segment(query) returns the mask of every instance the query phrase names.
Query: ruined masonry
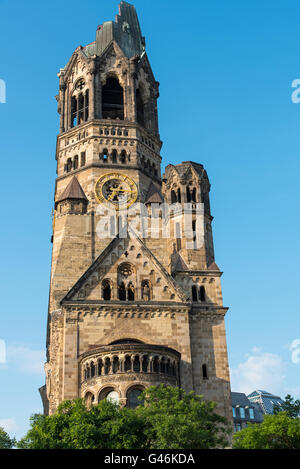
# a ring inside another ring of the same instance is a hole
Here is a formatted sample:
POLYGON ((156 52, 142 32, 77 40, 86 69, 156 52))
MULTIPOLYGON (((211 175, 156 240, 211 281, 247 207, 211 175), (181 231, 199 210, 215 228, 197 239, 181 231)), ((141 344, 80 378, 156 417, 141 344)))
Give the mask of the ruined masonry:
POLYGON ((55 206, 52 241, 53 245, 47 335, 46 385, 40 388, 45 414, 53 414, 62 400, 82 397, 90 405, 106 397, 134 408, 141 391, 151 385, 166 384, 192 390, 217 403, 218 412, 231 420, 230 384, 224 321, 227 308, 223 306, 220 280, 222 273, 215 262, 212 233, 212 219, 209 200, 210 184, 205 168, 199 163, 187 161, 177 165, 169 164, 161 176, 161 142, 159 132, 157 106, 159 87, 151 69, 135 8, 122 1, 115 21, 104 22, 97 30, 95 42, 75 50, 68 63, 59 73, 58 111, 60 115, 60 130, 57 140, 57 176, 55 188, 55 206), (139 237, 122 219, 122 210, 136 202, 145 203, 149 219, 153 216, 150 204, 189 204, 193 216, 197 202, 204 204, 204 244, 187 249, 185 236, 176 213, 170 215, 170 237, 163 237, 159 229, 155 236, 139 237), (104 222, 104 214, 98 213, 101 203, 104 207, 118 205, 118 222, 112 236, 100 237, 97 230, 104 222))

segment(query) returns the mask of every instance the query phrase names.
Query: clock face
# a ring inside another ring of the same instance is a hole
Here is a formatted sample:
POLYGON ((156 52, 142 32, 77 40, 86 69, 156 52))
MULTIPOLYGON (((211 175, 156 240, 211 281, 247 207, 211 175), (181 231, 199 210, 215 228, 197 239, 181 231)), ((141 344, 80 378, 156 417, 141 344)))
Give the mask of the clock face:
POLYGON ((101 177, 96 183, 95 187, 95 191, 96 197, 99 203, 109 203, 113 205, 117 209, 127 208, 133 204, 137 200, 138 192, 137 187, 134 181, 126 175, 118 173, 110 173, 101 177))

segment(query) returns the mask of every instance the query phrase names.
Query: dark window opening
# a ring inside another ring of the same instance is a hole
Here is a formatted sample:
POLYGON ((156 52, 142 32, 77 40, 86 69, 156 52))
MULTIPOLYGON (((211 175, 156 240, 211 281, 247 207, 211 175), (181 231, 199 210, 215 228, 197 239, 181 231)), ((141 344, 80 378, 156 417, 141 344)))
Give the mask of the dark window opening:
POLYGON ((122 282, 119 286, 119 292, 118 290, 119 296, 119 300, 122 301, 126 301, 126 291, 124 283, 122 282))
POLYGON ((204 286, 201 286, 199 292, 199 298, 201 302, 205 302, 206 301, 205 288, 204 286))
POLYGON ((73 165, 74 170, 76 170, 78 167, 78 157, 77 154, 74 158, 73 165))
POLYGON ((177 202, 177 198, 176 194, 174 190, 172 190, 171 193, 171 203, 173 204, 177 202))
POLYGON ((111 286, 109 281, 108 280, 104 280, 102 286, 102 294, 103 300, 108 301, 111 299, 111 286))
POLYGON ((192 286, 192 298, 193 302, 197 302, 198 300, 197 292, 197 288, 196 286, 192 286))
POLYGON ((196 188, 194 188, 192 192, 192 201, 196 203, 196 188))
POLYGON ((83 152, 81 154, 81 166, 84 166, 86 163, 86 154, 87 153, 83 152))
POLYGON ((102 89, 102 114, 103 118, 114 119, 118 118, 119 119, 124 120, 124 106, 123 89, 120 85, 118 79, 110 76, 105 84, 102 89))
POLYGON ((112 152, 112 163, 117 163, 117 152, 118 151, 114 150, 112 152))
POLYGON ((191 193, 189 188, 188 185, 186 189, 186 194, 188 204, 190 201, 191 203, 191 193))
POLYGON ((204 364, 202 366, 202 375, 204 379, 208 379, 207 366, 208 365, 204 364))
POLYGON ((134 287, 132 283, 130 282, 128 285, 128 291, 127 289, 128 295, 128 301, 134 301, 135 297, 134 287))
POLYGON ((120 157, 120 161, 123 165, 124 164, 126 163, 126 151, 124 150, 122 150, 120 157))
POLYGON ((181 203, 181 192, 180 187, 177 191, 177 198, 179 203, 181 203))

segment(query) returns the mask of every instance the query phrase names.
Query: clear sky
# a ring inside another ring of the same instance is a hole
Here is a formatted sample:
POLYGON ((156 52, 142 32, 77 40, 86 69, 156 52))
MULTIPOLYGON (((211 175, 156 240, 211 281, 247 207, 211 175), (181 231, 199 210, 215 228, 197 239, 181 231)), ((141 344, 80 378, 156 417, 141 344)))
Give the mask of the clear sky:
MULTIPOLYGON (((299 372, 300 364, 292 361, 291 343, 300 338, 299 315, 299 244, 300 106, 291 102, 292 81, 300 77, 300 6, 298 1, 236 0, 183 1, 175 0, 135 0, 135 4, 147 45, 146 49, 156 78, 160 83, 159 111, 163 164, 192 160, 203 164, 207 170, 212 187, 211 193, 216 261, 222 271, 224 304, 230 307, 226 320, 228 348, 233 390, 249 392, 257 388, 284 395, 288 392, 300 398, 299 372)), ((54 0, 50 2, 11 0, 0 0, 0 38, 1 50, 0 77, 7 85, 7 104, 0 104, 1 205, 0 338, 7 344, 7 363, 0 366, 0 423, 19 438, 26 431, 30 415, 42 409, 38 388, 44 384, 45 338, 51 250, 50 238, 55 174, 55 147, 59 121, 54 97, 58 89, 57 73, 67 62, 77 46, 94 42, 97 25, 114 18, 119 0, 54 0)))

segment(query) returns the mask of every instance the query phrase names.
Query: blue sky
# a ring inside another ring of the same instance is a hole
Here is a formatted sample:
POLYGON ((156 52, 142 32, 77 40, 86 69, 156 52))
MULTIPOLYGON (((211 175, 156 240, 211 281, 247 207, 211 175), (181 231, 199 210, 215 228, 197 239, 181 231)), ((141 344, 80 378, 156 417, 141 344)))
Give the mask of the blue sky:
MULTIPOLYGON (((211 195, 216 262, 224 272, 223 287, 224 304, 230 307, 226 321, 228 347, 233 390, 249 392, 257 387, 285 395, 287 391, 300 398, 299 374, 300 363, 292 363, 290 347, 293 341, 300 338, 299 317, 299 176, 300 172, 299 149, 300 106, 291 102, 292 81, 300 77, 300 7, 297 1, 235 0, 183 1, 175 0, 135 0, 153 71, 160 84, 159 112, 163 165, 191 160, 204 164, 212 185, 211 195)), ((1 205, 0 338, 7 344, 7 363, 0 366, 0 423, 19 438, 26 432, 30 415, 42 409, 37 389, 44 383, 43 370, 51 248, 51 216, 55 176, 55 146, 59 123, 55 98, 58 87, 57 71, 66 64, 75 47, 93 42, 98 24, 113 19, 117 11, 118 0, 71 0, 49 2, 12 0, 0 0, 0 34, 1 52, 0 79, 5 80, 7 88, 7 104, 0 104, 1 205)))

